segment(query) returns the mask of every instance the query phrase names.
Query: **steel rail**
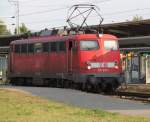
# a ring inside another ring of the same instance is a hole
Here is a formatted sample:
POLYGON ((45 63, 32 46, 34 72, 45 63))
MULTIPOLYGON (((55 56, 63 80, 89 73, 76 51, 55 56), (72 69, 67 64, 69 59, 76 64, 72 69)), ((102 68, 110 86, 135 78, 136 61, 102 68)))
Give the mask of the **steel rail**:
POLYGON ((131 92, 130 92, 119 91, 115 92, 115 95, 119 96, 121 98, 125 97, 126 98, 128 99, 130 97, 131 98, 136 100, 145 101, 150 101, 150 93, 145 93, 131 92), (138 98, 139 98, 139 99, 138 100, 138 98), (127 98, 127 97, 128 97, 128 98, 127 98))

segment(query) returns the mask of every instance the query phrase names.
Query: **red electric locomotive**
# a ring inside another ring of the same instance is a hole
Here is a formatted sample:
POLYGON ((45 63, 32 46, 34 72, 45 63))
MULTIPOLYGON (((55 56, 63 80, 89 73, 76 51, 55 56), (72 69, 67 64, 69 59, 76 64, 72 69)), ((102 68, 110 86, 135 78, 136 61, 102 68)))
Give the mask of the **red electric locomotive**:
MULTIPOLYGON (((8 76, 12 84, 18 84, 23 85, 21 84, 31 85, 29 84, 38 85, 47 85, 61 87, 77 86, 77 88, 81 88, 85 90, 92 90, 97 91, 102 90, 109 91, 115 89, 119 86, 121 79, 121 72, 122 72, 120 60, 120 53, 118 44, 118 40, 115 36, 106 34, 98 34, 99 32, 95 34, 88 34, 84 31, 86 26, 89 30, 89 26, 87 24, 87 19, 91 13, 95 11, 95 12, 100 19, 100 26, 103 20, 103 19, 98 12, 99 9, 94 5, 81 4, 72 6, 69 10, 70 10, 67 21, 71 28, 67 32, 68 35, 64 36, 61 34, 55 34, 57 35, 52 34, 48 36, 42 36, 32 38, 13 41, 10 45, 9 65, 9 69, 8 76), (76 18, 75 22, 78 22, 78 20, 83 20, 80 26, 72 21, 76 18), (77 32, 75 35, 69 34, 69 31, 72 31, 77 32), (81 19, 77 18, 81 15, 81 19)), ((51 32, 55 32, 54 30, 51 32)))
POLYGON ((75 84, 83 89, 90 90, 92 89, 97 90, 111 90, 116 88, 119 86, 121 78, 121 72, 122 72, 120 60, 120 53, 118 44, 118 40, 115 36, 106 34, 100 34, 102 35, 94 34, 76 34, 78 35, 62 36, 52 36, 38 37, 32 38, 13 41, 10 45, 9 63, 9 67, 8 76, 12 84, 27 85, 31 84, 36 85, 49 85, 62 86, 67 86, 75 84))

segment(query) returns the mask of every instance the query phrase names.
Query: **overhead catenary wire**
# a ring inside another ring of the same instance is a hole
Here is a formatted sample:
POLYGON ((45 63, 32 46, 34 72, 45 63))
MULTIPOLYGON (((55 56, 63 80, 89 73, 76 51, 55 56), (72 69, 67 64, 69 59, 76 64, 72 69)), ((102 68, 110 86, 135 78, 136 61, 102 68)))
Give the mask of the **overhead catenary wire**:
MULTIPOLYGON (((63 8, 49 9, 41 11, 39 11, 28 13, 20 14, 20 16, 26 16, 40 14, 47 13, 51 13, 52 12, 61 10, 69 8, 70 7, 61 7, 63 8)), ((104 13, 101 15, 106 16, 110 16, 118 14, 128 13, 129 12, 134 12, 138 11, 149 10, 150 8, 139 8, 135 9, 130 9, 122 11, 118 11, 109 13, 104 13)))
MULTIPOLYGON (((101 15, 104 16, 110 16, 119 15, 123 13, 134 12, 138 10, 138 11, 141 10, 142 11, 143 10, 150 9, 150 8, 145 8, 137 9, 139 8, 135 9, 131 9, 122 11, 118 11, 110 13, 105 13, 101 15)), ((34 24, 46 22, 53 21, 60 21, 63 19, 60 18, 58 19, 53 20, 55 19, 51 20, 43 21, 41 21, 27 22, 28 23, 32 24, 33 23, 34 24)), ((103 18, 106 19, 112 19, 109 17, 105 18, 107 17, 103 18)), ((132 14, 133 15, 129 15, 129 17, 134 15, 132 14)), ((150 13, 147 13, 144 15, 148 14, 150 13)), ((95 17, 94 15, 93 17, 95 17)))
POLYGON ((125 13, 138 11, 149 10, 150 8, 139 8, 135 9, 130 9, 122 11, 118 11, 109 13, 104 13, 103 15, 107 16, 110 15, 120 14, 125 13))
MULTIPOLYGON (((40 14, 47 13, 61 10, 65 9, 69 9, 70 7, 69 6, 65 6, 65 7, 56 8, 52 9, 42 10, 43 11, 38 11, 27 13, 20 14, 20 16, 26 16, 40 14)), ((103 3, 108 1, 112 1, 110 0, 101 0, 103 1, 95 2, 94 2, 90 4, 97 3, 103 3)))
POLYGON ((31 15, 40 14, 52 12, 57 11, 64 9, 67 9, 67 7, 63 7, 61 8, 51 9, 40 11, 33 12, 22 14, 19 15, 22 16, 27 16, 31 15))
MULTIPOLYGON (((36 15, 40 14, 49 13, 57 11, 60 11, 64 9, 68 9, 70 7, 66 6, 64 7, 52 9, 48 9, 46 10, 33 12, 21 14, 19 16, 23 17, 24 16, 36 15)), ((102 16, 112 16, 121 14, 125 13, 134 12, 138 11, 149 10, 150 8, 138 8, 134 9, 130 9, 122 11, 118 11, 109 13, 103 13, 102 16)), ((101 2, 105 2, 105 0, 101 1, 100 1, 97 3, 101 2)), ((109 1, 111 0, 107 0, 109 1)))
MULTIPOLYGON (((52 4, 41 5, 37 5, 30 2, 28 2, 30 4, 27 4, 27 2, 28 1, 22 1, 24 3, 25 2, 25 6, 26 5, 33 7, 53 7, 52 4)), ((88 2, 80 2, 82 3, 95 4, 101 3, 105 3, 113 0, 99 0, 101 1, 94 0, 96 1, 88 2)), ((40 0, 32 1, 34 0, 31 1, 33 2, 42 1, 40 0)), ((64 5, 69 7, 70 6, 72 6, 72 4, 70 5, 64 5)), ((20 2, 21 2, 21 1, 20 1, 20 2)))
MULTIPOLYGON (((66 10, 71 7, 65 6, 63 7, 50 9, 50 8, 45 10, 41 10, 33 12, 19 14, 20 17, 37 16, 35 15, 50 13, 56 12, 59 11, 57 12, 64 10, 66 10)), ((137 8, 135 9, 128 9, 120 11, 118 11, 107 13, 102 13, 102 17, 103 15, 105 19, 111 19, 110 16, 114 16, 113 17, 118 15, 123 14, 124 17, 125 13, 129 14, 128 13, 132 14, 130 13, 133 12, 137 12, 147 10, 149 10, 150 8, 137 8), (107 16, 109 17, 106 17, 107 16)), ((107 2, 112 0, 99 0, 101 1, 96 0, 92 2, 94 4, 103 3, 107 2)), ((30 19, 29 22, 26 23, 35 24, 39 24, 45 22, 46 22, 46 21, 42 21, 42 20, 40 21, 30 22, 30 19)), ((47 24, 49 21, 53 22, 51 21, 62 21, 62 18, 61 18, 57 20, 56 19, 54 20, 48 20, 47 19, 47 24)), ((135 15, 131 15, 132 17, 135 15)), ((41 0, 37 0, 39 1, 41 0)))

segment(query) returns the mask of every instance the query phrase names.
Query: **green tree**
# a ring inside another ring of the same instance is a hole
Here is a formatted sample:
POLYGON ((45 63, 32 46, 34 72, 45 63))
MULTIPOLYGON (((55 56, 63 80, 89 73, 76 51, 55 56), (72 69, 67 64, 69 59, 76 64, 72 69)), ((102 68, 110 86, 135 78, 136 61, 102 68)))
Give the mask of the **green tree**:
MULTIPOLYGON (((21 34, 29 32, 28 28, 26 27, 24 23, 23 22, 19 28, 20 35, 21 34)), ((17 29, 15 27, 15 34, 17 34, 17 29)))
POLYGON ((0 22, 0 35, 10 35, 11 34, 9 30, 8 30, 6 25, 5 24, 1 19, 0 22))
POLYGON ((143 17, 138 15, 135 15, 132 20, 133 21, 139 21, 143 20, 143 17))

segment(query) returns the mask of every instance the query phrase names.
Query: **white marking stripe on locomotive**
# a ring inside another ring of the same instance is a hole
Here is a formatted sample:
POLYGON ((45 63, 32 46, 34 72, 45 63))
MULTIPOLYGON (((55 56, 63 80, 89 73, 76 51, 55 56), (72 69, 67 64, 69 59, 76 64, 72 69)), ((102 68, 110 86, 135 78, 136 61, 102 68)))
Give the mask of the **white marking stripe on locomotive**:
POLYGON ((103 64, 98 62, 90 62, 91 69, 92 68, 97 68, 102 67, 103 64))
POLYGON ((109 62, 108 64, 107 62, 107 67, 111 68, 114 67, 115 67, 115 63, 113 62, 109 62))
POLYGON ((90 62, 91 69, 92 68, 101 68, 105 67, 110 68, 114 68, 115 67, 115 63, 113 62, 106 62, 108 63, 104 62, 100 63, 101 62, 90 62))

